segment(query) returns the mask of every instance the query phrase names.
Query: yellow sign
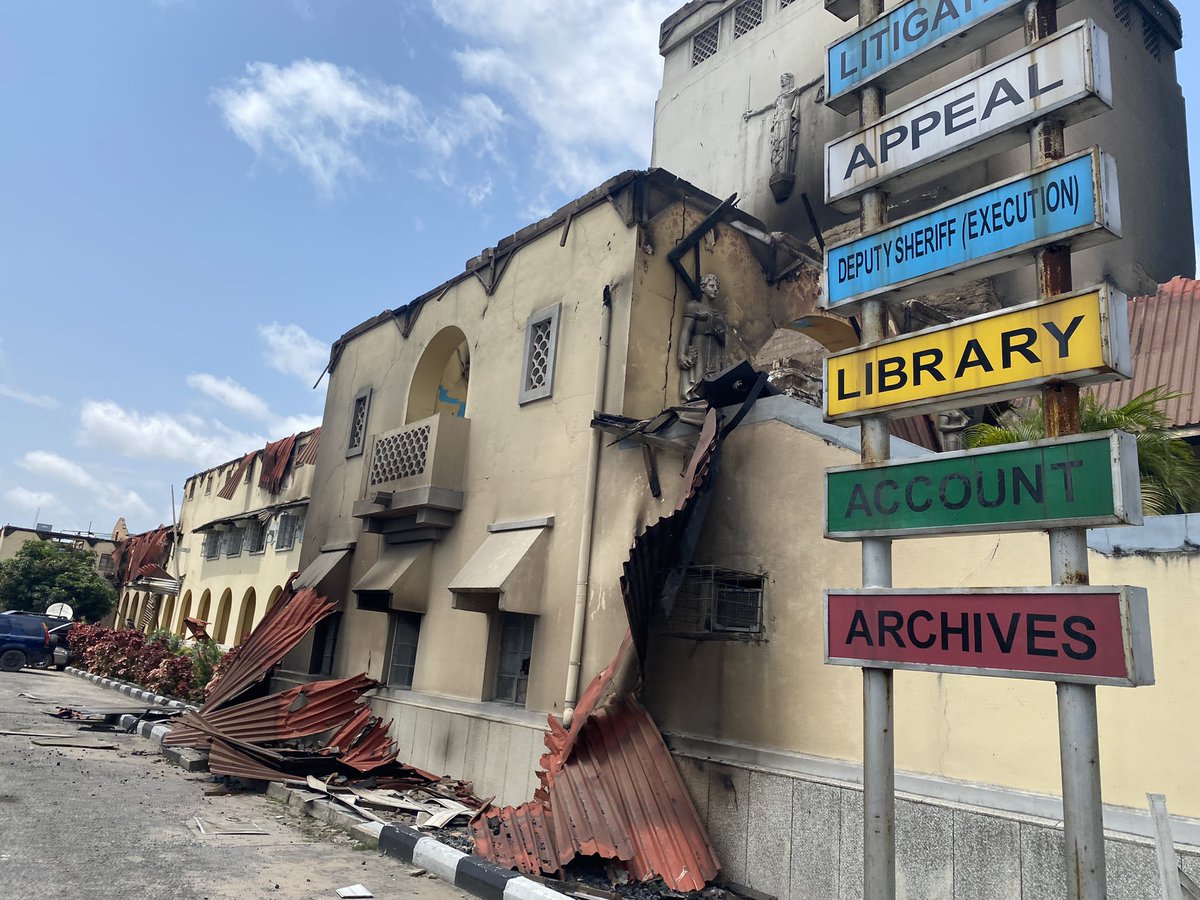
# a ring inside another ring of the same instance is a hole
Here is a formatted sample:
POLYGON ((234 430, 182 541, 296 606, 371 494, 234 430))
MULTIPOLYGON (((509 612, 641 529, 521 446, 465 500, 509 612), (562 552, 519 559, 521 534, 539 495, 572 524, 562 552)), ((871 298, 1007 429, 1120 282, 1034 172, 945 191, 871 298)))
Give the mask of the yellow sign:
POLYGON ((827 420, 854 419, 871 413, 902 417, 935 410, 960 407, 974 398, 992 402, 1028 393, 1031 388, 1052 381, 1089 383, 1131 376, 1126 325, 1126 297, 1106 286, 1000 311, 828 356, 825 365, 825 407, 827 420))

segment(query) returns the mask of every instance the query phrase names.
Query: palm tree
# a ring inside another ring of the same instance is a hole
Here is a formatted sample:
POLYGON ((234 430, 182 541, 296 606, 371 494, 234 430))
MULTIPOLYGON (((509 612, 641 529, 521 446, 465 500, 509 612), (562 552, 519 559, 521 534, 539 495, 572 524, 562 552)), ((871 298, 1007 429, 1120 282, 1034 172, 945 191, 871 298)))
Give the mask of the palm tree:
MULTIPOLYGON (((1160 386, 1143 392, 1120 406, 1109 408, 1102 405, 1091 392, 1082 393, 1080 404, 1081 433, 1119 429, 1136 435, 1144 514, 1149 515, 1168 515, 1180 510, 1187 512, 1200 511, 1200 463, 1189 444, 1170 435, 1171 420, 1162 405, 1182 395, 1160 386)), ((979 424, 967 429, 964 443, 970 448, 1041 439, 1046 437, 1042 405, 1040 397, 1033 405, 1015 408, 1006 413, 1000 424, 979 424)))

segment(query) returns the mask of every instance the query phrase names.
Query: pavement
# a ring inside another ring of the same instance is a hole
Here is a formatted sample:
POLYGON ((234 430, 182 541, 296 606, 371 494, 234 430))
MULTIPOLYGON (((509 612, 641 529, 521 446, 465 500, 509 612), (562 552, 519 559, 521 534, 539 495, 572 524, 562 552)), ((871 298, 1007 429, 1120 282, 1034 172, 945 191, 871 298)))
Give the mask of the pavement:
POLYGON ((207 773, 190 774, 167 763, 154 744, 136 735, 89 730, 45 715, 57 705, 127 705, 130 699, 65 673, 26 669, 16 673, 0 673, 0 731, 43 732, 117 745, 115 750, 36 746, 29 737, 0 735, 0 898, 57 897, 66 900, 127 900, 132 897, 189 900, 230 900, 336 898, 336 888, 361 883, 379 897, 419 897, 423 900, 459 900, 468 896, 443 880, 413 873, 420 871, 362 845, 343 832, 258 792, 217 795, 224 788, 207 773), (196 827, 195 818, 258 825, 266 835, 205 835, 196 827))

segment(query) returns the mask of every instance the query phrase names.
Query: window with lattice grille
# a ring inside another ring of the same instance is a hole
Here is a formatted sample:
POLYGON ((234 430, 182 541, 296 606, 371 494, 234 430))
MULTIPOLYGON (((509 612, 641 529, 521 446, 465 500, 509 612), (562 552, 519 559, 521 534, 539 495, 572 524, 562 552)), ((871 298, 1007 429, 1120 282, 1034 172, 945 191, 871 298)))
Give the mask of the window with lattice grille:
POLYGON ((694 35, 692 39, 692 66, 698 65, 715 54, 718 48, 720 19, 718 19, 694 35))
POLYGON ((224 533, 225 549, 226 556, 237 556, 242 552, 244 529, 236 527, 231 527, 228 531, 224 533))
POLYGON ((787 7, 792 4, 796 0, 780 0, 780 9, 783 9, 787 7))
POLYGON ((1148 17, 1143 17, 1143 40, 1145 48, 1149 54, 1157 60, 1161 60, 1162 56, 1161 35, 1157 25, 1148 17))
POLYGON ((285 514, 279 516, 276 536, 275 547, 276 552, 291 550, 297 541, 301 539, 303 527, 303 519, 301 514, 285 514))
POLYGON ((498 615, 499 636, 495 662, 495 678, 493 686, 493 700, 516 706, 524 706, 526 701, 536 620, 535 616, 501 611, 498 615))
POLYGON ((662 634, 699 639, 761 639, 763 635, 763 598, 766 579, 764 575, 740 572, 713 566, 699 566, 688 569, 673 600, 669 614, 663 611, 661 604, 656 605, 654 613, 655 631, 662 634))
POLYGON ((375 442, 368 482, 371 487, 390 482, 419 475, 425 471, 428 456, 431 425, 421 426, 378 437, 375 442))
POLYGON ((265 544, 266 532, 265 525, 260 520, 252 520, 247 527, 246 543, 248 552, 252 554, 262 553, 265 549, 265 544))
POLYGON ((763 0, 747 0, 734 8, 734 38, 737 39, 762 23, 763 15, 763 0))
POLYGON ((535 312, 527 321, 523 371, 518 403, 522 404, 552 395, 556 352, 558 324, 561 303, 535 312))
POLYGON ((359 455, 363 452, 367 430, 371 392, 371 388, 363 388, 354 398, 351 415, 346 456, 349 457, 359 455))
POLYGON ((415 673, 415 665, 422 615, 410 612, 393 612, 392 617, 392 629, 387 682, 389 686, 407 689, 411 689, 415 673))
POLYGON ((1132 29, 1132 19, 1131 0, 1113 0, 1114 17, 1127 29, 1132 29))

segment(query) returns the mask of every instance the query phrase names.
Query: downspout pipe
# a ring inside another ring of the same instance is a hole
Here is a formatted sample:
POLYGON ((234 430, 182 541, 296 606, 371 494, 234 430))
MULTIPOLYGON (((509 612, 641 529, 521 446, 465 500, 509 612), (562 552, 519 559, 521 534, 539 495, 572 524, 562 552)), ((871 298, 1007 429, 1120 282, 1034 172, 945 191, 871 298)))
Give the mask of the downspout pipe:
MULTIPOLYGON (((567 727, 571 725, 578 696, 590 579, 590 566, 592 553, 596 496, 603 433, 592 427, 588 456, 581 532, 577 568, 576 589, 564 704, 563 724, 567 727)), ((599 412, 603 409, 606 393, 612 313, 612 289, 607 284, 603 291, 603 307, 594 383, 593 412, 599 412)))

